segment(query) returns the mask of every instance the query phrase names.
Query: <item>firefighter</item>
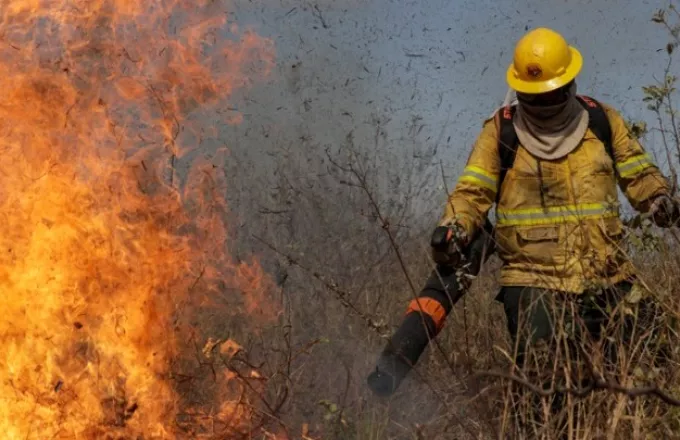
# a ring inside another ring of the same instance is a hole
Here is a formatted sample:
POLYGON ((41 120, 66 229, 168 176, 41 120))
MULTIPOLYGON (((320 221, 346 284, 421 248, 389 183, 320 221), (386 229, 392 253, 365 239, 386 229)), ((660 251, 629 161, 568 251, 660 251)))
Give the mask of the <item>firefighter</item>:
MULTIPOLYGON (((530 364, 535 368, 538 361, 528 359, 530 348, 538 353, 543 346, 544 367, 550 370, 560 348, 556 335, 569 331, 576 335, 576 351, 586 339, 596 341, 602 338, 601 329, 610 322, 611 312, 635 286, 635 270, 622 248, 624 230, 619 214, 618 186, 635 210, 649 214, 657 225, 670 228, 678 219, 678 205, 672 196, 671 185, 636 138, 630 134, 620 113, 611 106, 577 93, 576 79, 583 66, 582 54, 554 30, 539 28, 530 31, 518 41, 506 77, 507 83, 517 96, 516 105, 501 108, 485 121, 462 174, 450 195, 438 226, 449 228, 449 237, 457 244, 447 249, 464 249, 484 224, 489 210, 495 202, 496 211, 495 240, 497 254, 502 262, 498 300, 503 304, 517 367, 530 364)), ((433 249, 433 257, 439 261, 456 258, 433 249)))

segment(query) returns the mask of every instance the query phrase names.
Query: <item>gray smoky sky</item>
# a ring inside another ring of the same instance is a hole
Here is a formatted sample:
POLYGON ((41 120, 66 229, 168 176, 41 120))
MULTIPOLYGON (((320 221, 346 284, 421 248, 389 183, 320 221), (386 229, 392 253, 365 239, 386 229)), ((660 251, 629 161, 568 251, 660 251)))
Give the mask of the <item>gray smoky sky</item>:
MULTIPOLYGON (((504 76, 516 41, 529 29, 543 25, 559 31, 584 54, 584 67, 578 81, 579 91, 616 106, 627 118, 653 121, 653 115, 642 101, 642 87, 661 77, 667 60, 664 48, 669 38, 665 29, 650 20, 655 11, 667 5, 664 1, 634 0, 561 0, 545 1, 475 0, 378 0, 254 1, 235 0, 229 17, 242 28, 250 27, 260 35, 274 40, 277 66, 265 83, 259 83, 235 97, 235 104, 245 117, 241 125, 223 127, 224 139, 235 154, 253 164, 254 172, 267 172, 273 160, 270 153, 286 145, 293 150, 301 139, 316 142, 320 148, 340 142, 351 129, 358 145, 370 145, 375 137, 375 120, 381 121, 386 143, 395 151, 427 153, 436 161, 442 160, 450 170, 447 185, 453 186, 483 120, 502 102, 507 89, 504 76)), ((651 134, 648 143, 656 142, 651 134)))

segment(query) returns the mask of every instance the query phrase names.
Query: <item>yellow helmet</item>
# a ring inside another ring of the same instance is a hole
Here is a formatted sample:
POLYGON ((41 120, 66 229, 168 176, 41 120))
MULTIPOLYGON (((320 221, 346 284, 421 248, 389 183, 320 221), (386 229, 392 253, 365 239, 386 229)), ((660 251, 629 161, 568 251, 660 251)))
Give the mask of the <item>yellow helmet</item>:
POLYGON ((520 93, 536 94, 549 92, 567 84, 577 76, 583 66, 583 58, 578 50, 568 45, 565 39, 555 31, 545 28, 537 28, 527 33, 517 44, 515 48, 513 61, 507 71, 506 79, 510 87, 520 93))

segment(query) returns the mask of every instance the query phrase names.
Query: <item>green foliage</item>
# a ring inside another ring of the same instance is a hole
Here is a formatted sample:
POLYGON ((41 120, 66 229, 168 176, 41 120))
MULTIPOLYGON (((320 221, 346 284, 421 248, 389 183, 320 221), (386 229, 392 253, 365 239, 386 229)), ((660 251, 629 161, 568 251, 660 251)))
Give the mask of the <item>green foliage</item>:
POLYGON ((627 238, 627 243, 631 248, 634 254, 637 255, 656 252, 660 247, 661 239, 651 220, 645 219, 640 221, 637 228, 629 228, 627 238))
POLYGON ((648 104, 647 108, 652 111, 657 112, 662 110, 671 111, 668 105, 666 105, 668 100, 676 90, 675 85, 677 77, 668 73, 664 78, 664 81, 659 85, 642 86, 644 95, 643 102, 647 102, 648 104))

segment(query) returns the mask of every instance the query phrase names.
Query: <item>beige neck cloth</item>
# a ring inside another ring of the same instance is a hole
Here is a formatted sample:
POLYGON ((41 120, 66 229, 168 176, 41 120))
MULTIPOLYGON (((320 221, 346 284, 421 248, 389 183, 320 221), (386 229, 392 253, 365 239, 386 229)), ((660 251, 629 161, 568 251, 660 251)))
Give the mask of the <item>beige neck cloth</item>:
POLYGON ((547 160, 554 160, 564 157, 576 148, 580 143, 588 127, 588 113, 582 106, 576 98, 576 86, 574 82, 567 92, 568 96, 566 101, 557 105, 545 106, 533 105, 529 102, 524 101, 518 96, 517 112, 513 122, 520 144, 536 157, 547 160))

